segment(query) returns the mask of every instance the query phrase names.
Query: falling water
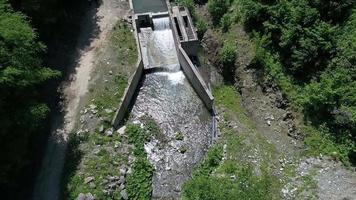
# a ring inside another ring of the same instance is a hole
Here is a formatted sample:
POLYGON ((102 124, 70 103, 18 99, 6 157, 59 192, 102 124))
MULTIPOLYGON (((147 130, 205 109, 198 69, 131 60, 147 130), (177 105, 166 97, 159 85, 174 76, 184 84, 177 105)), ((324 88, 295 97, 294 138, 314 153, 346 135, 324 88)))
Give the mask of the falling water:
POLYGON ((152 117, 158 124, 162 131, 162 135, 156 138, 145 146, 147 152, 150 160, 155 167, 155 171, 153 179, 153 199, 177 199, 179 198, 182 185, 189 177, 194 167, 201 161, 208 146, 210 125, 211 117, 204 105, 193 89, 180 68, 172 32, 169 26, 169 18, 159 18, 153 20, 154 26, 154 32, 150 29, 141 29, 140 40, 144 64, 150 68, 160 67, 166 69, 164 72, 157 72, 149 73, 144 76, 142 84, 132 110, 132 121, 139 122, 141 116, 148 115, 152 117), (176 133, 182 133, 185 139, 181 141, 175 139, 176 133), (182 153, 182 148, 187 151, 182 153))

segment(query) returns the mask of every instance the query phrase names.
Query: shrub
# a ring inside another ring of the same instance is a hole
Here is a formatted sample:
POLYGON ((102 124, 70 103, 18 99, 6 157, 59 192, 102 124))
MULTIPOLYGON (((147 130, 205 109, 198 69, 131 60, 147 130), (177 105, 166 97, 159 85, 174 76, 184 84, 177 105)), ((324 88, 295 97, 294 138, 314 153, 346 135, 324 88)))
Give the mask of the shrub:
POLYGON ((230 27, 232 23, 232 22, 231 18, 229 14, 225 14, 221 19, 220 21, 220 25, 223 31, 226 32, 227 32, 230 27))
POLYGON ((200 18, 199 17, 196 21, 196 25, 198 37, 201 40, 204 36, 204 35, 207 30, 207 26, 205 22, 205 21, 200 18))
POLYGON ((209 0, 208 3, 208 10, 213 19, 213 21, 214 25, 218 25, 222 16, 227 12, 228 8, 228 1, 226 0, 209 0))

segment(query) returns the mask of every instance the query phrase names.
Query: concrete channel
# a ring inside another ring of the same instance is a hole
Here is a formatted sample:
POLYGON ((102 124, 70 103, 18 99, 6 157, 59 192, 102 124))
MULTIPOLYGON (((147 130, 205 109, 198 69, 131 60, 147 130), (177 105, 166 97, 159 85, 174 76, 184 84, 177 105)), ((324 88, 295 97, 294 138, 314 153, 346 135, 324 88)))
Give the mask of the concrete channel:
POLYGON ((132 18, 132 24, 135 31, 139 54, 136 71, 132 76, 112 123, 115 128, 119 128, 128 112, 130 112, 129 123, 142 124, 141 118, 146 115, 154 119, 161 131, 158 137, 156 136, 149 142, 145 146, 148 158, 154 167, 152 199, 180 199, 182 186, 190 177, 193 169, 200 163, 217 133, 217 126, 214 109, 214 99, 210 89, 193 63, 190 57, 197 56, 198 40, 193 23, 186 8, 182 7, 171 7, 169 3, 163 0, 131 0, 131 6, 135 12, 132 18), (184 136, 183 140, 176 140, 177 133, 184 136), (140 4, 136 9, 135 4, 140 4))

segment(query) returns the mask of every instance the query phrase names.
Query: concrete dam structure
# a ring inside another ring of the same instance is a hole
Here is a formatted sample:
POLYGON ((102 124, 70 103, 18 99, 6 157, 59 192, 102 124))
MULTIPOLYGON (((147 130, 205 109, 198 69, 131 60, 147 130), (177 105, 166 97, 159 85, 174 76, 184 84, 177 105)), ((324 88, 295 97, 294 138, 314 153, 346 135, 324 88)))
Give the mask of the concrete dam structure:
POLYGON ((142 118, 147 115, 153 118, 161 130, 161 134, 145 145, 148 158, 155 168, 153 179, 152 199, 179 199, 183 183, 189 178, 194 167, 201 162, 212 140, 214 130, 213 99, 211 92, 188 56, 196 56, 198 41, 189 14, 184 7, 174 7, 170 9, 169 3, 161 0, 152 1, 132 0, 132 5, 135 12, 133 20, 140 55, 136 71, 132 77, 113 122, 114 127, 118 128, 126 113, 131 110, 129 122, 138 124, 143 123, 142 118), (148 12, 149 6, 142 5, 148 2, 156 2, 152 5, 159 6, 152 9, 160 12, 148 12), (176 134, 184 135, 184 140, 176 140, 176 134))

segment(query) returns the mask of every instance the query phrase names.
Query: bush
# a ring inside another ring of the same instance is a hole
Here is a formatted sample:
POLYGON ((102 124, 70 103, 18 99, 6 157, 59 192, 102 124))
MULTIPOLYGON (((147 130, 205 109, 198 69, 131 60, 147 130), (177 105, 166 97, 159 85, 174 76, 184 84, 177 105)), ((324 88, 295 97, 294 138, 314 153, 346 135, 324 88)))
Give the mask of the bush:
POLYGON ((207 30, 207 26, 205 22, 205 21, 200 18, 199 17, 196 21, 196 25, 198 37, 201 40, 204 36, 204 35, 207 30))
POLYGON ((210 14, 212 17, 214 25, 218 25, 222 16, 227 12, 228 8, 228 1, 226 0, 209 0, 208 3, 208 10, 210 14))
POLYGON ((230 27, 232 23, 232 22, 231 18, 229 14, 225 14, 221 19, 220 24, 221 27, 224 32, 227 32, 230 27))
POLYGON ((178 5, 183 6, 187 8, 191 14, 192 17, 195 18, 195 4, 194 0, 178 0, 176 1, 178 5))

